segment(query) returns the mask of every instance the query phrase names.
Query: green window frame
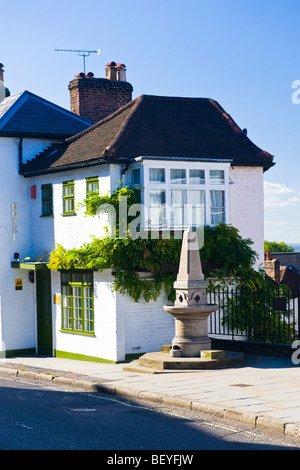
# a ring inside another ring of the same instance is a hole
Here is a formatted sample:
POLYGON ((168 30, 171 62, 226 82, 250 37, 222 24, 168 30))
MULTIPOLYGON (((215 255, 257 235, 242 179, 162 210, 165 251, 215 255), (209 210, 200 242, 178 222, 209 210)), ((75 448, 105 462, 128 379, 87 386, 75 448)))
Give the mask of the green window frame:
POLYGON ((94 335, 94 306, 93 283, 93 273, 88 271, 78 272, 65 271, 61 273, 61 293, 62 327, 62 331, 90 335, 94 335))
POLYGON ((75 194, 74 181, 63 182, 63 214, 66 215, 71 215, 75 214, 75 194))
POLYGON ((93 195, 95 194, 99 194, 99 182, 98 177, 92 177, 86 179, 86 197, 88 198, 93 195))
POLYGON ((52 216, 53 214, 53 195, 52 184, 43 184, 45 185, 41 185, 41 189, 42 207, 42 216, 52 216))

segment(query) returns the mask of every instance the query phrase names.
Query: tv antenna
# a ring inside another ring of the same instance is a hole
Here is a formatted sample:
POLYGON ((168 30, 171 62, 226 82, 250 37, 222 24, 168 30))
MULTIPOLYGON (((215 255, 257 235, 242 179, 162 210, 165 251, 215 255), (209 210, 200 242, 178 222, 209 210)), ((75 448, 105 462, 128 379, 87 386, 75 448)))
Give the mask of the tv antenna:
POLYGON ((55 51, 64 52, 76 52, 78 55, 79 56, 83 57, 83 61, 84 73, 86 73, 85 62, 86 57, 93 53, 97 53, 97 55, 100 55, 100 49, 96 50, 79 50, 61 49, 55 49, 55 51))

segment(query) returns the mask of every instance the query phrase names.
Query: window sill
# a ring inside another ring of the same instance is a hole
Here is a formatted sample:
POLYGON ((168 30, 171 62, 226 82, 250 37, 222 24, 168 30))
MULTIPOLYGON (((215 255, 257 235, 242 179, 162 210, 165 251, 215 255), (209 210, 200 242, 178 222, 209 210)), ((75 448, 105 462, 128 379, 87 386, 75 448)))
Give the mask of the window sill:
POLYGON ((61 329, 58 331, 62 333, 73 334, 83 336, 96 337, 95 333, 91 333, 83 332, 68 330, 61 329))
POLYGON ((53 214, 45 215, 47 214, 43 215, 40 215, 40 218, 52 218, 55 216, 53 214))
POLYGON ((78 214, 74 213, 66 213, 64 214, 64 213, 60 215, 64 217, 76 216, 78 214))

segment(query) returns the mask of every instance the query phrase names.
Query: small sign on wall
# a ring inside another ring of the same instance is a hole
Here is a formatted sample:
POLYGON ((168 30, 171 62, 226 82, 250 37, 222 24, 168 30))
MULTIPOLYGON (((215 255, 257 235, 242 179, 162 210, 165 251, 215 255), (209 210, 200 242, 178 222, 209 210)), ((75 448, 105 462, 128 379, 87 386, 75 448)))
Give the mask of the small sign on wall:
POLYGON ((60 305, 60 295, 58 294, 54 294, 54 304, 59 305, 60 305))
POLYGON ((22 290, 22 279, 15 279, 15 290, 22 290))

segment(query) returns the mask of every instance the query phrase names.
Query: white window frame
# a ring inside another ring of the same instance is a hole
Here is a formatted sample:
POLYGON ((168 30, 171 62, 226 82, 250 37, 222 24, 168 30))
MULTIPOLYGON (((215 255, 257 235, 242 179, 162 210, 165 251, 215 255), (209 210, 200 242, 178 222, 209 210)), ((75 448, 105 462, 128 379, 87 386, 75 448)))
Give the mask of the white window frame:
MULTIPOLYGON (((170 224, 171 218, 171 189, 183 189, 187 190, 187 204, 190 204, 190 190, 205 190, 205 225, 213 225, 211 222, 211 209, 210 204, 211 196, 210 191, 219 190, 224 191, 225 219, 223 223, 230 224, 229 195, 229 184, 230 180, 229 175, 230 162, 206 162, 168 161, 144 160, 141 165, 144 171, 141 171, 142 201, 145 207, 146 214, 145 219, 145 228, 148 228, 149 212, 149 190, 152 189, 166 190, 166 225, 159 227, 160 229, 181 228, 185 227, 177 226, 172 227, 170 224), (165 183, 149 183, 149 168, 165 168, 165 183), (186 183, 171 183, 170 178, 170 169, 186 169, 186 183), (200 184, 190 184, 189 179, 189 169, 204 170, 205 178, 205 182, 200 184), (224 184, 210 184, 210 170, 220 170, 224 171, 224 184)), ((158 228, 152 224, 151 228, 158 228)))

